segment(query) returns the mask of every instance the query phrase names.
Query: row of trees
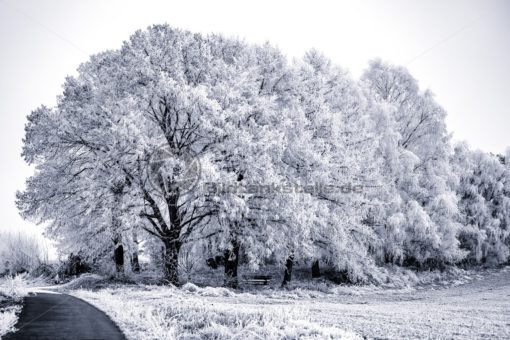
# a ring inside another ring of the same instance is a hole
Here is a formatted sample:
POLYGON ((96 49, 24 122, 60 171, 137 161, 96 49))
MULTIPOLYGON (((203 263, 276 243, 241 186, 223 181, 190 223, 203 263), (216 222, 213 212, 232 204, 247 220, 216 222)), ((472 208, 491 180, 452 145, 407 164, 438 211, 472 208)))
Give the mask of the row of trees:
POLYGON ((463 144, 453 150, 444 121, 446 113, 434 100, 431 92, 420 92, 416 80, 403 68, 374 61, 358 82, 315 50, 307 53, 303 59, 290 63, 271 45, 256 46, 215 35, 204 36, 163 26, 155 26, 136 32, 120 49, 97 54, 79 68, 79 76, 67 78, 56 108, 40 107, 28 116, 23 153, 26 162, 37 167, 23 192, 18 193, 17 204, 23 216, 47 224, 47 235, 57 240, 62 251, 83 254, 90 258, 113 257, 118 271, 123 271, 125 252, 137 272, 140 243, 156 258, 160 257, 166 281, 177 284, 181 247, 224 252, 226 285, 237 286, 237 265, 241 253, 253 269, 270 259, 282 265, 288 283, 295 260, 310 260, 317 271, 320 260, 343 272, 353 281, 368 280, 377 268, 388 263, 426 267, 451 264, 507 261, 510 241, 508 231, 509 170, 504 157, 471 151, 463 144), (200 161, 200 175, 192 191, 184 188, 190 156, 200 161), (217 187, 286 188, 282 190, 202 190, 212 183, 217 187), (165 149, 167 156, 156 164, 153 157, 165 149))

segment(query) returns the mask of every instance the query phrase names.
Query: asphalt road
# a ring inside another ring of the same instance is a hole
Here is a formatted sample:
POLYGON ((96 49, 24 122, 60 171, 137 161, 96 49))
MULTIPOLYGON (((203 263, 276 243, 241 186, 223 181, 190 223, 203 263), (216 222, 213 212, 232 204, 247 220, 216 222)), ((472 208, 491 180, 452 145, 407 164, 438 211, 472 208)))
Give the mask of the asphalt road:
POLYGON ((16 325, 17 332, 5 335, 3 339, 8 340, 53 339, 51 340, 66 339, 106 339, 110 340, 121 339, 125 339, 125 337, 117 326, 110 320, 108 316, 96 308, 84 301, 68 295, 62 294, 38 293, 35 295, 27 297, 18 321, 16 325))

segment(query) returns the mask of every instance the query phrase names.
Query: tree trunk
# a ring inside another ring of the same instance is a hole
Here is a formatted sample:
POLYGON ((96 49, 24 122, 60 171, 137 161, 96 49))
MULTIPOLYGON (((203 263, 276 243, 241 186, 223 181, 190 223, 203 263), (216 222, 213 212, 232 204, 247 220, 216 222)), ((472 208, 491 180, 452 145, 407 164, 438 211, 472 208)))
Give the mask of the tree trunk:
POLYGON ((232 242, 232 249, 225 250, 224 255, 225 269, 225 273, 224 286, 231 288, 239 288, 238 279, 238 272, 239 252, 240 246, 235 238, 232 242))
POLYGON ((139 250, 135 249, 132 254, 132 258, 131 265, 133 274, 134 273, 140 273, 140 267, 138 255, 138 251, 139 250))
POLYGON ((165 242, 165 246, 163 259, 164 263, 163 268, 164 266, 164 280, 169 283, 175 285, 179 285, 178 270, 178 262, 179 254, 181 243, 177 241, 172 242, 165 242))
POLYGON ((315 260, 312 265, 312 278, 317 278, 321 276, 321 274, 319 264, 319 260, 315 260))
POLYGON ((134 273, 138 273, 140 272, 140 268, 138 252, 138 243, 137 236, 135 232, 133 232, 133 241, 134 249, 132 253, 131 262, 131 266, 133 274, 134 273))
POLYGON ((123 246, 121 242, 115 242, 114 255, 114 260, 116 268, 116 272, 119 273, 123 273, 124 271, 124 250, 123 246))
POLYGON ((294 256, 292 255, 290 255, 287 259, 286 261, 284 275, 283 281, 281 286, 284 287, 291 281, 292 275, 293 264, 294 260, 294 256))
POLYGON ((121 222, 119 218, 119 209, 120 199, 123 192, 124 187, 124 183, 120 182, 116 182, 112 184, 111 190, 114 196, 114 205, 112 208, 112 227, 114 234, 113 240, 114 246, 114 260, 117 274, 124 273, 124 250, 122 242, 122 233, 120 232, 121 222))

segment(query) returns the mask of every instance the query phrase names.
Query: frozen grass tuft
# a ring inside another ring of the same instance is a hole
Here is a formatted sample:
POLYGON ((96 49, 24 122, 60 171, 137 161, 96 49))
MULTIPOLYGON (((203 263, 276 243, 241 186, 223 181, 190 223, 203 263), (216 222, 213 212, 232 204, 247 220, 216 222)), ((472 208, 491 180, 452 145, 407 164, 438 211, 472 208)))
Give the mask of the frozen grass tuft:
POLYGON ((18 314, 21 310, 21 306, 9 306, 11 307, 0 308, 0 340, 3 335, 16 330, 14 326, 18 320, 18 314))
POLYGON ((0 281, 0 294, 4 296, 8 300, 12 300, 16 302, 20 302, 24 297, 28 295, 28 288, 27 279, 25 274, 21 274, 14 277, 6 277, 0 281))
POLYGON ((14 331, 14 326, 17 321, 17 316, 21 309, 20 305, 24 297, 28 295, 28 286, 26 281, 27 277, 23 274, 13 277, 7 277, 0 280, 0 338, 6 333, 14 331))
POLYGON ((94 274, 84 274, 62 285, 58 286, 61 290, 84 289, 96 289, 108 283, 108 280, 104 277, 100 275, 94 274))
POLYGON ((0 308, 0 340, 3 335, 7 334, 7 333, 15 331, 14 325, 16 324, 18 318, 17 316, 21 310, 21 306, 15 305, 16 306, 11 306, 3 308, 0 308))

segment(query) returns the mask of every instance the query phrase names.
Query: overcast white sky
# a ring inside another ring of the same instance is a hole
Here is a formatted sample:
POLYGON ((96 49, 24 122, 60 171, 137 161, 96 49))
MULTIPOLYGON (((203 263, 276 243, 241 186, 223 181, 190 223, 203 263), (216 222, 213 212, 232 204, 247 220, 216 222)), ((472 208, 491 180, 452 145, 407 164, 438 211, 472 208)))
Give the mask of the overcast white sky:
POLYGON ((128 1, 0 0, 0 195, 1 229, 29 228, 36 231, 31 223, 22 221, 14 205, 15 191, 22 188, 31 171, 24 163, 20 156, 25 118, 30 111, 43 104, 53 105, 66 75, 74 74, 77 66, 91 54, 118 47, 136 30, 157 23, 168 23, 173 26, 203 33, 213 32, 242 38, 249 42, 269 41, 278 46, 289 56, 300 56, 312 46, 322 51, 335 62, 350 70, 354 77, 358 77, 370 59, 377 57, 408 67, 423 88, 430 88, 448 113, 447 123, 456 140, 467 140, 472 147, 494 152, 503 152, 510 143, 509 125, 510 121, 510 1, 501 0, 425 1, 274 1, 128 1))

